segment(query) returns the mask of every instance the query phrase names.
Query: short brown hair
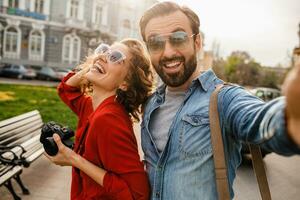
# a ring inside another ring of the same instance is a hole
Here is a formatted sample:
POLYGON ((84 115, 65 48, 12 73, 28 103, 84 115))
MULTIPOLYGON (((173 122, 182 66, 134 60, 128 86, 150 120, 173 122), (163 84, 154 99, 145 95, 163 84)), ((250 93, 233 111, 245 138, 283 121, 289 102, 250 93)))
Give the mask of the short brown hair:
POLYGON ((200 22, 199 18, 196 13, 189 8, 185 6, 181 6, 173 2, 166 1, 164 2, 160 2, 155 4, 147 10, 141 18, 139 23, 140 27, 140 30, 143 40, 146 41, 145 34, 145 28, 149 21, 153 18, 155 18, 161 16, 165 16, 174 12, 179 11, 183 12, 188 18, 189 19, 192 31, 195 35, 199 34, 200 22))

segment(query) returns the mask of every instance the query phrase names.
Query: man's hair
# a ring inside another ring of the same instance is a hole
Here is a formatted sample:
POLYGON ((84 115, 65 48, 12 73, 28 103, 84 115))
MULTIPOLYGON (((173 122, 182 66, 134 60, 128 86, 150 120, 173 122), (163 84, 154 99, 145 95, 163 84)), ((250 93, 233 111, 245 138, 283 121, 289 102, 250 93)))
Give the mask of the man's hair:
POLYGON ((180 11, 186 15, 190 22, 191 27, 192 31, 195 35, 199 34, 200 21, 199 18, 196 13, 189 8, 185 6, 181 6, 173 2, 166 1, 164 2, 160 2, 155 4, 147 10, 141 18, 139 23, 140 27, 140 30, 143 40, 146 41, 145 34, 145 28, 149 21, 154 18, 162 16, 165 16, 177 11, 180 11))

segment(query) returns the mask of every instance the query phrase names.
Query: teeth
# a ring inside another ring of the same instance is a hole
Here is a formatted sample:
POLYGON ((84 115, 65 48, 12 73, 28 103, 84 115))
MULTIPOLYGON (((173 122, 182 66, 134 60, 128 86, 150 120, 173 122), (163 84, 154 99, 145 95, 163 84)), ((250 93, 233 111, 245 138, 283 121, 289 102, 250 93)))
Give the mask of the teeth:
POLYGON ((101 73, 105 73, 105 72, 102 66, 97 63, 93 66, 97 69, 97 71, 101 73))
POLYGON ((174 67, 180 64, 182 62, 178 61, 171 61, 173 62, 166 63, 165 66, 168 67, 174 67))

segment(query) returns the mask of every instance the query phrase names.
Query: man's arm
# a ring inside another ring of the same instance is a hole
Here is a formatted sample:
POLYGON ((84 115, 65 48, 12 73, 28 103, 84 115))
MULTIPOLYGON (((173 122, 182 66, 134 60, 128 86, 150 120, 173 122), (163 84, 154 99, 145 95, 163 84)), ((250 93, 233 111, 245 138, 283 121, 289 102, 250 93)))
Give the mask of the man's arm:
POLYGON ((218 107, 223 131, 225 131, 226 136, 231 136, 238 140, 254 144, 258 144, 263 146, 270 151, 285 155, 300 154, 300 149, 288 133, 287 129, 286 112, 286 99, 283 97, 273 100, 267 103, 252 95, 241 87, 226 87, 220 91, 218 102, 220 102, 218 107))

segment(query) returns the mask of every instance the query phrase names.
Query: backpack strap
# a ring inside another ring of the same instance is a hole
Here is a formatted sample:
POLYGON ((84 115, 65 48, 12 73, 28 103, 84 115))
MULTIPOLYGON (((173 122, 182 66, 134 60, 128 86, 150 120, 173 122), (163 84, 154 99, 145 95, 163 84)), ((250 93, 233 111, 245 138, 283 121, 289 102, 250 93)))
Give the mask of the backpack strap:
POLYGON ((260 192, 262 199, 263 200, 272 200, 271 195, 268 183, 265 169, 262 156, 260 147, 257 145, 252 144, 248 144, 250 150, 252 161, 252 163, 256 177, 259 187, 260 192))
POLYGON ((224 85, 218 85, 215 90, 211 95, 210 99, 209 116, 210 124, 211 140, 213 152, 213 156, 215 168, 216 179, 216 183, 219 200, 230 200, 229 186, 228 182, 227 171, 227 165, 226 167, 224 148, 222 138, 220 126, 219 115, 217 106, 218 100, 218 94, 221 89, 224 85))
MULTIPOLYGON (((227 172, 227 167, 225 159, 224 147, 223 143, 220 123, 219 119, 218 104, 218 97, 219 91, 225 86, 221 84, 220 86, 219 84, 211 95, 210 99, 209 116, 210 122, 211 140, 213 151, 213 156, 215 168, 216 180, 217 189, 219 200, 230 200, 230 196, 228 179, 227 172)), ((256 177, 259 187, 262 200, 271 200, 271 196, 268 184, 265 170, 260 149, 258 145, 249 144, 250 152, 251 152, 252 162, 256 177)), ((226 86, 231 84, 225 84, 226 86)))

